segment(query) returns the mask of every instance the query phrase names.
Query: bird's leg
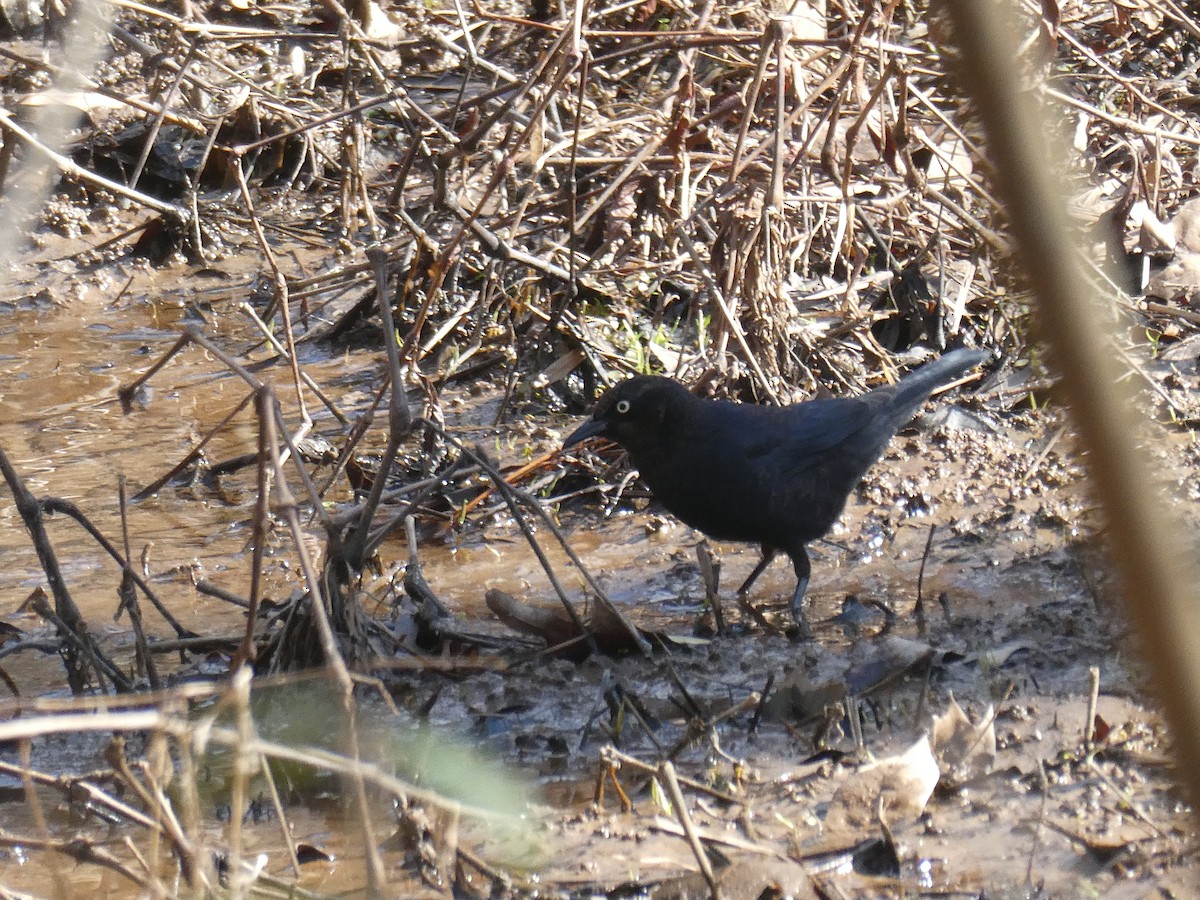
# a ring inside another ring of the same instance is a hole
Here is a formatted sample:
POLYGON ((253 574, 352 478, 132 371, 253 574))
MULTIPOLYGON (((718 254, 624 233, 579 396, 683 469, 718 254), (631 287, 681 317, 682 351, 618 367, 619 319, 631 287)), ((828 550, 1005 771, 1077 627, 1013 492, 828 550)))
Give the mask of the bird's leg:
POLYGON ((762 557, 756 566, 737 591, 738 596, 744 596, 749 590, 752 585, 773 560, 777 554, 778 550, 764 545, 762 547, 762 557))
POLYGON ((778 551, 763 544, 762 549, 762 558, 738 590, 737 597, 742 611, 757 622, 760 626, 769 631, 772 627, 761 611, 746 599, 746 595, 751 586, 775 557, 778 551))
POLYGON ((789 551, 797 579, 797 583, 791 605, 791 611, 798 629, 798 638, 802 640, 810 640, 813 636, 804 614, 803 603, 811 572, 810 562, 805 545, 801 544, 789 551))

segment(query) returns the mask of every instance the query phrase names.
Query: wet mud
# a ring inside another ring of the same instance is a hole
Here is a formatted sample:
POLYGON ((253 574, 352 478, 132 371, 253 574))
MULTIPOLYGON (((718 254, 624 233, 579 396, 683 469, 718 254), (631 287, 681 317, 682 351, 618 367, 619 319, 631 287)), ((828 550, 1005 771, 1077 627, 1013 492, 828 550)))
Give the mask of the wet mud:
MULTIPOLYGON (((1128 896, 1185 885, 1195 876, 1190 821, 1170 774, 1169 743, 1147 688, 1062 415, 1053 409, 999 416, 984 407, 955 423, 927 422, 901 434, 855 494, 831 541, 814 546, 810 614, 817 640, 799 645, 743 619, 730 593, 758 559, 755 547, 717 544, 730 635, 696 634, 707 607, 695 547, 700 538, 631 488, 607 515, 595 492, 553 505, 572 545, 629 619, 665 643, 651 655, 565 660, 518 643, 483 604, 486 590, 499 589, 534 605, 555 605, 549 583, 529 546, 501 508, 460 528, 425 528, 418 555, 429 585, 460 620, 513 645, 509 651, 428 669, 409 660, 385 679, 400 716, 364 694, 366 714, 399 734, 430 729, 485 755, 535 799, 536 823, 514 856, 478 824, 463 824, 463 836, 561 893, 661 883, 659 896, 686 896, 697 865, 665 801, 634 768, 614 764, 603 748, 652 762, 668 751, 678 769, 714 792, 696 803, 692 823, 741 865, 728 869, 728 894, 753 896, 771 880, 828 878, 818 861, 839 860, 829 872, 862 866, 856 885, 887 876, 891 891, 1128 896), (953 697, 975 722, 994 728, 995 761, 965 784, 939 788, 919 817, 871 814, 853 829, 830 824, 840 785, 867 760, 900 754, 953 697), (884 833, 900 848, 894 865, 875 872, 849 850, 884 833), (1087 717, 1092 678, 1098 677, 1096 721, 1087 717), (616 784, 631 797, 623 811, 616 784)), ((228 378, 197 350, 177 359, 143 408, 123 416, 116 392, 171 344, 201 297, 204 276, 185 267, 93 272, 60 262, 27 264, 24 285, 0 300, 0 355, 7 372, 0 404, 0 441, 34 492, 73 499, 106 533, 119 534, 117 475, 124 473, 133 492, 174 464, 236 401, 228 378)), ((236 635, 246 626, 241 610, 195 592, 199 578, 245 593, 252 492, 234 479, 223 486, 174 484, 129 509, 130 542, 181 624, 201 635, 236 635)), ((112 655, 129 664, 134 647, 125 621, 115 621, 117 572, 76 528, 55 519, 50 528, 74 597, 112 655)), ((503 384, 477 385, 450 404, 461 432, 497 448, 503 462, 550 450, 575 422, 546 408, 515 426, 490 424, 503 384)), ((321 805, 310 794, 294 808, 291 826, 338 860, 308 863, 304 883, 325 891, 360 883, 354 836, 336 805, 321 805)), ((5 622, 33 638, 45 626, 19 608, 43 576, 8 496, 0 501, 0 607, 5 622)), ((382 369, 381 353, 308 354, 305 362, 349 409, 365 401, 382 369)), ((30 761, 45 772, 82 773, 102 763, 107 739, 67 734, 33 742, 30 761)), ((0 663, 25 698, 66 696, 56 656, 27 650, 0 663)), ((399 538, 384 545, 375 593, 384 619, 408 553, 399 538)), ((791 590, 791 569, 781 560, 756 585, 749 599, 781 613, 791 590)), ((1169 471, 1180 472, 1176 503, 1194 502, 1193 446, 1183 440, 1159 450, 1169 471)), ((219 678, 227 656, 163 657, 171 679, 219 678)), ((213 461, 254 450, 255 430, 248 418, 221 432, 208 454, 213 461)), ((283 549, 267 562, 269 593, 283 598, 301 587, 297 571, 283 549)), ((10 854, 0 866, 7 888, 34 890, 40 867, 10 854)), ((31 824, 21 782, 9 775, 3 789, 7 827, 31 824)), ((250 848, 280 854, 270 825, 249 825, 250 848)), ((552 561, 580 600, 582 581, 557 554, 552 561)), ((228 313, 218 323, 228 341, 248 338, 228 313)), ((70 831, 69 806, 59 805, 48 827, 70 831)), ((82 874, 71 890, 106 888, 82 874)), ((19 748, 10 745, 1 758, 15 765, 19 748)), ((217 279, 236 284, 236 268, 217 279)))

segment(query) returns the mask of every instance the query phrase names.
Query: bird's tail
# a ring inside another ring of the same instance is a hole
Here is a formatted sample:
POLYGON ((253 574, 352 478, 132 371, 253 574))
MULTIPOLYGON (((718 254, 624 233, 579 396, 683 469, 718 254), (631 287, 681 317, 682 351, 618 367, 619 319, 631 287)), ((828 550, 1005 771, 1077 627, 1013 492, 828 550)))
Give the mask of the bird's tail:
POLYGON ((978 349, 961 348, 952 351, 924 365, 897 383, 892 405, 898 416, 906 419, 912 416, 934 390, 991 357, 990 351, 978 349))

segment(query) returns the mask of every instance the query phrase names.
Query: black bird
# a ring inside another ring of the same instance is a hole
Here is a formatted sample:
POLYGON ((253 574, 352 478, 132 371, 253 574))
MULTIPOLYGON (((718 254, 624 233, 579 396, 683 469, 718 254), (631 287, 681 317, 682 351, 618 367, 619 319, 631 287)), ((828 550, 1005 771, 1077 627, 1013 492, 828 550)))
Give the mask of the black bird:
POLYGON ((598 435, 622 445, 657 500, 684 523, 716 539, 759 543, 764 556, 738 592, 743 595, 780 550, 790 557, 798 581, 790 608, 802 637, 810 637, 802 606, 811 570, 806 544, 827 534, 844 508, 848 496, 897 430, 911 420, 933 390, 989 358, 988 351, 965 349, 951 351, 893 384, 854 398, 821 399, 780 408, 698 398, 677 382, 659 376, 635 376, 606 391, 598 400, 591 418, 564 440, 564 450, 598 435))

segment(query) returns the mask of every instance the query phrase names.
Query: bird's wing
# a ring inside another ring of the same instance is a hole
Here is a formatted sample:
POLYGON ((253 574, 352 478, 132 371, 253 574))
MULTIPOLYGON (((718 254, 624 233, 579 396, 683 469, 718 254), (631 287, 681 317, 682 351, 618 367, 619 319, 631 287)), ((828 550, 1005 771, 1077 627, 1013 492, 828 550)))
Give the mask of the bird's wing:
POLYGON ((817 400, 773 411, 772 415, 745 421, 739 433, 739 443, 746 459, 777 457, 799 463, 844 444, 856 433, 872 422, 877 414, 877 404, 871 394, 860 397, 817 400))

